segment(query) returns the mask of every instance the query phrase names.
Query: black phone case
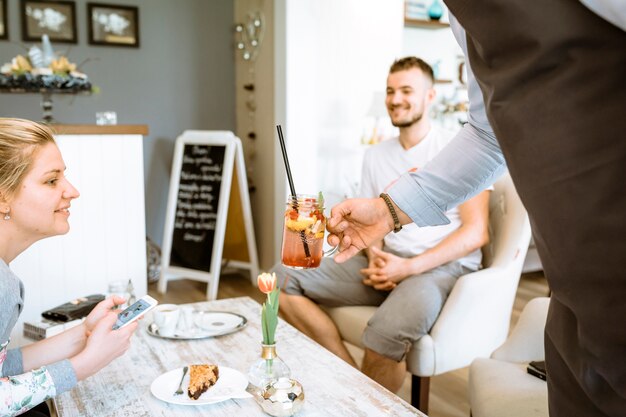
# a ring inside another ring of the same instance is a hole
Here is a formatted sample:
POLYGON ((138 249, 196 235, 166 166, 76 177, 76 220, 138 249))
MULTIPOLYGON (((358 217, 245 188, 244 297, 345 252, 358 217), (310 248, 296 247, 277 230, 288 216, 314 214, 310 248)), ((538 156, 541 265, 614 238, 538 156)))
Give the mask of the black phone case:
POLYGON ((89 314, 98 303, 105 299, 105 296, 101 294, 96 294, 76 299, 41 313, 43 317, 50 320, 62 322, 67 322, 85 317, 89 314))
POLYGON ((532 375, 545 381, 547 380, 547 376, 545 368, 545 362, 543 361, 532 361, 534 362, 530 362, 527 368, 527 372, 531 375, 532 375))

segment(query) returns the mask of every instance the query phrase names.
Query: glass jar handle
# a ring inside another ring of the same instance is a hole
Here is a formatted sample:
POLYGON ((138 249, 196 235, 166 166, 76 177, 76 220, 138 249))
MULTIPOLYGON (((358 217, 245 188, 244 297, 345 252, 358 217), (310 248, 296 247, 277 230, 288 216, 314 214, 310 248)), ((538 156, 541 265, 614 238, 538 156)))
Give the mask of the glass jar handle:
POLYGON ((338 249, 338 246, 336 246, 326 251, 323 252, 323 257, 329 257, 335 254, 338 249))
POLYGON ((336 253, 339 247, 339 245, 337 245, 326 251, 322 251, 322 256, 325 257, 330 257, 336 253))

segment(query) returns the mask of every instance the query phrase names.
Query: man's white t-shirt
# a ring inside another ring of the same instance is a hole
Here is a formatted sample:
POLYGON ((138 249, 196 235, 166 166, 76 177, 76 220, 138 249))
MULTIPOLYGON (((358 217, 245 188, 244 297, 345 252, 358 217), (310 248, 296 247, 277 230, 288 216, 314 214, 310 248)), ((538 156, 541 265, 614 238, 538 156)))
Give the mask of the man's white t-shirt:
MULTIPOLYGON (((377 197, 389 187, 400 176, 410 170, 419 170, 429 161, 442 150, 456 134, 433 126, 421 142, 406 151, 397 137, 382 142, 368 149, 364 156, 362 171, 361 194, 362 198, 370 198, 377 197)), ((447 236, 461 226, 461 221, 457 207, 445 213, 451 223, 441 226, 419 227, 413 223, 404 225, 400 232, 388 234, 384 239, 385 250, 405 258, 413 257, 435 246, 447 236)), ((478 249, 459 260, 463 265, 472 269, 478 269, 482 258, 482 252, 478 249)))

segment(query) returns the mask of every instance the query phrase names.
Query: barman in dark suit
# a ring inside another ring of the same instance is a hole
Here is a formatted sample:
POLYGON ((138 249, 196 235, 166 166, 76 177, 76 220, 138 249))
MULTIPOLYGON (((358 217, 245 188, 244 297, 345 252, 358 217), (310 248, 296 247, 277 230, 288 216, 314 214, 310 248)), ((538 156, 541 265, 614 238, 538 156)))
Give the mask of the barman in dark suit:
POLYGON ((451 27, 467 58, 470 105, 469 121, 446 149, 421 171, 406 174, 388 191, 393 203, 390 210, 383 199, 350 199, 332 208, 329 243, 340 244, 341 253, 335 259, 340 263, 402 224, 414 222, 421 227, 448 223, 443 213, 492 184, 507 167, 530 216, 535 240, 552 293, 545 336, 550 416, 555 417, 588 416, 626 416, 626 265, 626 142, 622 125, 626 112, 626 2, 622 0, 552 0, 532 3, 525 0, 444 0, 451 11, 451 27))

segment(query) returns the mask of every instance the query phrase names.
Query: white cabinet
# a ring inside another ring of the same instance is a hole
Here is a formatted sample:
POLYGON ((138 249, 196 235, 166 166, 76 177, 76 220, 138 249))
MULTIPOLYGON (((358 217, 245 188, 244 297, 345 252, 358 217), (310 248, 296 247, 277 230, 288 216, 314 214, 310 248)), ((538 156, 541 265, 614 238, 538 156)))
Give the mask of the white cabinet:
POLYGON ((147 134, 147 126, 57 126, 56 130, 61 133, 56 138, 67 168, 66 175, 82 195, 72 202, 69 233, 39 241, 25 251, 10 264, 10 268, 21 278, 25 286, 25 307, 12 334, 12 346, 23 344, 22 323, 41 320, 41 312, 78 297, 98 293, 106 294, 108 281, 132 279, 137 297, 144 295, 147 291, 143 157, 143 135, 147 134))

